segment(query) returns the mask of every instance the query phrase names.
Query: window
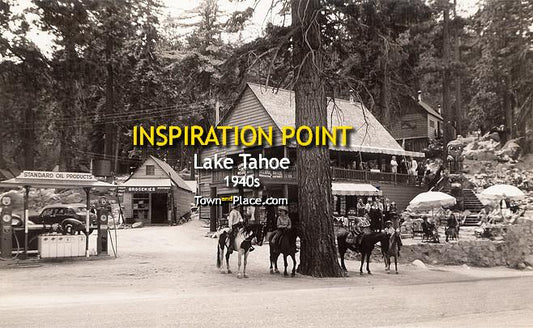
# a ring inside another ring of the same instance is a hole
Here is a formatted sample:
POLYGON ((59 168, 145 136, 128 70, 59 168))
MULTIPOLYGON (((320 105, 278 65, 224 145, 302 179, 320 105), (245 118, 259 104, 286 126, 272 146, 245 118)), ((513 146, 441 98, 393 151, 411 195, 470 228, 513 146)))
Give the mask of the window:
POLYGON ((431 120, 429 120, 429 124, 431 128, 435 128, 435 121, 431 120))
POLYGON ((155 166, 153 165, 146 165, 146 175, 155 175, 155 166))

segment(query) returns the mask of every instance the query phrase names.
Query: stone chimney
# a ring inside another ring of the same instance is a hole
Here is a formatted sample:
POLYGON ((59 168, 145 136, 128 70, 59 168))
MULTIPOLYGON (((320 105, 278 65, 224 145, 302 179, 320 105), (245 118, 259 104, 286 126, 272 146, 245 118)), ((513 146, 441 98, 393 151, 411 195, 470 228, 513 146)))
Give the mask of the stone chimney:
POLYGON ((355 99, 354 90, 352 89, 350 89, 349 94, 350 92, 349 100, 351 104, 354 104, 356 102, 355 99))
POLYGON ((440 103, 437 107, 437 112, 440 114, 442 114, 441 110, 441 106, 440 103))
POLYGON ((422 91, 420 90, 418 90, 418 102, 421 102, 422 100, 422 91))

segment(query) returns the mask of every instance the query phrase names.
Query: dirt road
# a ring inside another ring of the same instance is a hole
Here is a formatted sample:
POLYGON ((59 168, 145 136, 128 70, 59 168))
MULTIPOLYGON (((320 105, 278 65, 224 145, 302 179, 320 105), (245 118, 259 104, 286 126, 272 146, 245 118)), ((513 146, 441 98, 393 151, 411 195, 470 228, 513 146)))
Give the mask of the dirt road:
MULTIPOLYGON (((501 268, 486 269, 462 267, 431 267, 423 269, 410 265, 401 267, 399 275, 385 274, 382 263, 372 263, 373 276, 355 274, 359 263, 347 262, 352 277, 333 279, 316 279, 300 276, 289 278, 268 274, 268 246, 258 247, 249 257, 249 279, 237 279, 235 274, 221 274, 216 268, 216 239, 203 237, 207 231, 199 221, 193 221, 183 226, 175 227, 152 227, 119 231, 119 259, 13 264, 0 266, 0 327, 234 327, 251 326, 258 327, 299 326, 312 327, 404 326, 414 327, 455 326, 503 327, 530 326, 533 319, 533 273, 501 268)), ((232 258, 232 268, 236 273, 236 258, 232 258)))

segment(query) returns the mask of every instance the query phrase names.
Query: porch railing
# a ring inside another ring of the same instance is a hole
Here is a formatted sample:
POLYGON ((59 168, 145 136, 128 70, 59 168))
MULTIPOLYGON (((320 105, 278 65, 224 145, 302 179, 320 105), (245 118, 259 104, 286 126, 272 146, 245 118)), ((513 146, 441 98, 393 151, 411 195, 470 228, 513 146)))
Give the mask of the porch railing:
MULTIPOLYGON (((332 177, 334 181, 348 181, 371 182, 379 182, 393 184, 415 185, 417 182, 417 177, 406 174, 386 172, 376 172, 348 169, 337 167, 331 167, 332 177)), ((277 180, 297 180, 297 171, 295 166, 291 166, 288 170, 256 170, 240 171, 236 169, 232 170, 228 170, 212 171, 212 183, 218 183, 223 182, 223 180, 226 176, 237 175, 252 175, 256 177, 277 180)))

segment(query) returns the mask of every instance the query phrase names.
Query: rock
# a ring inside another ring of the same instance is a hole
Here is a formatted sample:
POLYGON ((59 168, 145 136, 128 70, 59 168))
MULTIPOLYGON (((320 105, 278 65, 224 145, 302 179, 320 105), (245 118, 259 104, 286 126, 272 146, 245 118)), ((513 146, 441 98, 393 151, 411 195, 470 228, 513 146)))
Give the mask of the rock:
POLYGON ((516 268, 522 270, 526 269, 527 266, 522 262, 520 263, 518 263, 516 267, 518 267, 516 268))
POLYGON ((412 264, 418 268, 423 269, 427 269, 426 265, 420 260, 417 259, 412 262, 412 264))
POLYGON ((533 266, 533 254, 531 255, 529 255, 525 257, 524 262, 525 264, 529 266, 533 266))
POLYGON ((144 223, 142 222, 136 222, 132 224, 132 228, 142 228, 144 225, 144 223))
POLYGON ((498 132, 493 132, 488 135, 488 139, 495 140, 493 141, 500 142, 500 136, 498 132))
POLYGON ((518 143, 518 139, 512 139, 505 143, 501 150, 496 152, 496 155, 500 158, 507 158, 510 160, 514 160, 518 159, 519 155, 520 155, 521 149, 520 145, 518 143))

